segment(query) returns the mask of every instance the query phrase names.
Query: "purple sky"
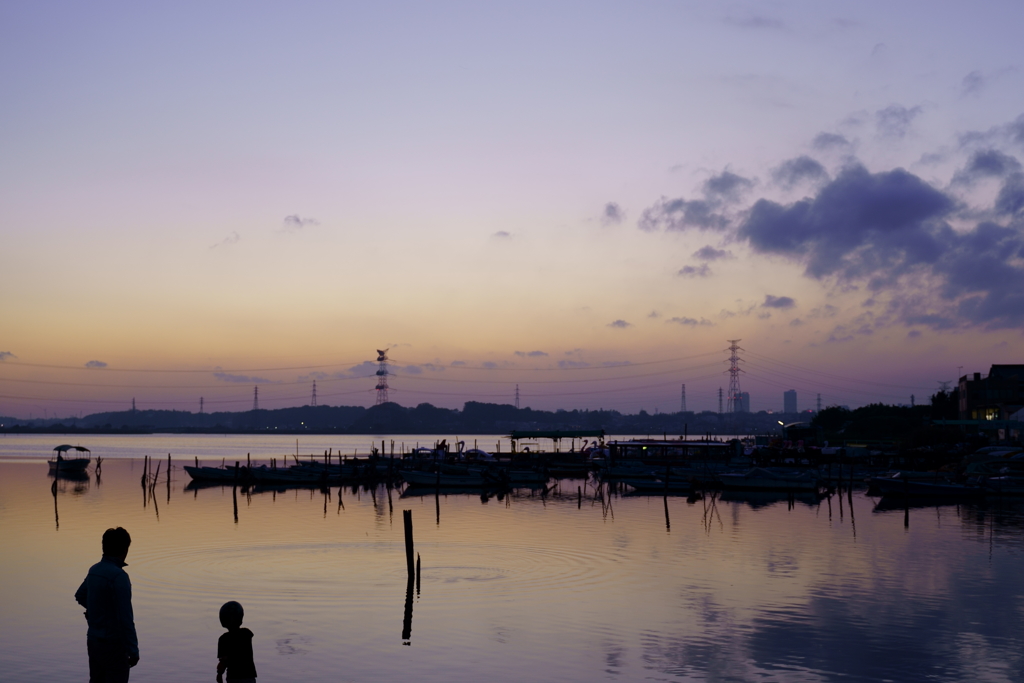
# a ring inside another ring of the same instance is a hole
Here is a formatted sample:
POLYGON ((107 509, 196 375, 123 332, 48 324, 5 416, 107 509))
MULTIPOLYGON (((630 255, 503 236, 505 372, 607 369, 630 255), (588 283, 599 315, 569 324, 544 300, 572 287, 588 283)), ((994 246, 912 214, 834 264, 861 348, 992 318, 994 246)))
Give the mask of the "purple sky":
POLYGON ((7 2, 0 6, 0 235, 0 416, 68 415, 131 407, 197 409, 245 410, 258 383, 264 408, 306 404, 315 378, 320 404, 372 404, 375 349, 391 348, 393 401, 459 407, 466 400, 511 402, 518 382, 524 406, 677 411, 684 382, 689 410, 717 409, 729 339, 740 339, 752 409, 781 410, 783 390, 797 389, 802 410, 820 393, 824 404, 925 401, 944 381, 1000 363, 1019 363, 1024 312, 1024 77, 1018 36, 1024 5, 1005 1, 976 7, 918 2, 812 3, 408 3, 177 3, 166 5, 7 2))

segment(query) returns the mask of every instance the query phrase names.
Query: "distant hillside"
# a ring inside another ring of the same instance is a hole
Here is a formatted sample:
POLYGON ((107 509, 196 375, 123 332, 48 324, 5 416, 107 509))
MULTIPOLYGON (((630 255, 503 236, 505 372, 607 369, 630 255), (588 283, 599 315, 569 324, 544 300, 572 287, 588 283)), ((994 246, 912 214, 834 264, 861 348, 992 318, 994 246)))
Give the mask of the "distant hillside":
POLYGON ((193 413, 185 411, 147 410, 95 413, 82 418, 38 420, 2 419, 2 431, 18 433, 30 432, 71 433, 78 432, 135 433, 158 432, 193 433, 252 433, 443 434, 505 434, 513 430, 602 429, 609 434, 665 435, 740 434, 778 433, 778 419, 790 422, 810 418, 806 414, 794 415, 759 413, 721 414, 710 412, 695 413, 691 412, 624 415, 617 411, 603 410, 542 411, 502 404, 467 402, 461 410, 436 407, 426 402, 409 408, 392 402, 368 408, 353 406, 316 406, 236 412, 193 413))

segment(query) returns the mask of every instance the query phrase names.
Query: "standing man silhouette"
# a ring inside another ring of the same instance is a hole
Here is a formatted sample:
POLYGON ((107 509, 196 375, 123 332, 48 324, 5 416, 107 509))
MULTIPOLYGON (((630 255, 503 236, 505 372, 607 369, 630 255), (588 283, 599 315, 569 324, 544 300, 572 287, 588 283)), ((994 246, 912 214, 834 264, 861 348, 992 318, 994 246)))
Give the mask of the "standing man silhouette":
POLYGON ((139 651, 131 601, 131 583, 124 569, 131 538, 125 528, 107 529, 102 538, 103 558, 90 568, 88 574, 75 595, 76 601, 86 608, 85 616, 88 623, 87 644, 90 674, 90 683, 126 683, 129 679, 129 669, 139 662, 139 651))

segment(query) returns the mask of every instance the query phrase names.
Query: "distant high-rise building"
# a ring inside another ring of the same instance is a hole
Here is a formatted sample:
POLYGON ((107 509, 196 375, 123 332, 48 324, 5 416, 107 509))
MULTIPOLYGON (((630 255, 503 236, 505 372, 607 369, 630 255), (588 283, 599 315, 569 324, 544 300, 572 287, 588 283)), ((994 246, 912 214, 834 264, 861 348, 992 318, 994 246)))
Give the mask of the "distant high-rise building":
POLYGON ((784 392, 784 413, 798 413, 797 402, 797 392, 794 390, 789 390, 784 392))
POLYGON ((737 398, 736 412, 750 413, 750 396, 748 392, 740 392, 737 398))

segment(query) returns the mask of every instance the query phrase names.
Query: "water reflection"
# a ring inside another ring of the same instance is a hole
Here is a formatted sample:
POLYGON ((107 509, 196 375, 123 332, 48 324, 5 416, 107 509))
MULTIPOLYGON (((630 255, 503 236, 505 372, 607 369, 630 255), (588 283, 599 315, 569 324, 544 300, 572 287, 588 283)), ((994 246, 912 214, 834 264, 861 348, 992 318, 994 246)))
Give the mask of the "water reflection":
POLYGON ((59 573, 93 560, 94 544, 78 543, 117 521, 132 527, 137 555, 132 564, 140 632, 151 645, 138 672, 140 680, 201 679, 209 672, 191 661, 209 648, 209 634, 195 627, 229 595, 244 595, 257 634, 265 639, 258 667, 267 680, 345 680, 398 679, 413 671, 424 681, 596 680, 933 681, 989 680, 1022 681, 1024 582, 1018 567, 1024 544, 1024 501, 998 500, 945 505, 906 503, 892 509, 846 485, 820 501, 707 492, 693 497, 625 495, 618 487, 581 481, 481 497, 480 492, 397 494, 385 488, 294 489, 226 484, 202 487, 181 481, 179 468, 161 468, 155 494, 138 506, 139 467, 118 461, 106 466, 102 492, 85 480, 43 479, 41 471, 0 464, 0 520, 7 544, 0 562, 0 596, 9 626, 0 642, 6 678, 22 681, 69 680, 80 676, 80 619, 53 588, 81 578, 59 573), (393 495, 417 518, 416 545, 429 558, 429 589, 421 594, 421 556, 403 564, 403 525, 391 525, 393 495), (394 638, 403 586, 401 640, 394 638), (417 620, 416 648, 411 647, 413 609, 417 620), (239 520, 239 495, 247 497, 243 519, 239 520), (222 513, 230 493, 233 519, 222 513))

